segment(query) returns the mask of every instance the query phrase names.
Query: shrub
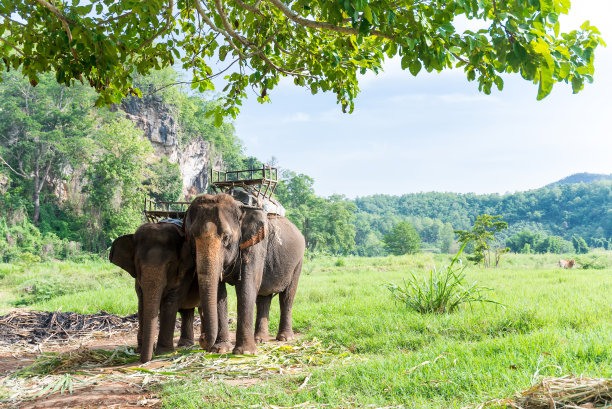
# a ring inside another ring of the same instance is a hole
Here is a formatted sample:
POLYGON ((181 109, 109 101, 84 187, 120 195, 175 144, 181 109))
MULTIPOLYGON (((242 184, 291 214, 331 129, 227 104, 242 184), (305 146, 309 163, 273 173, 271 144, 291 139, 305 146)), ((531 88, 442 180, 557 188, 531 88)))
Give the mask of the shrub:
POLYGON ((428 313, 452 313, 465 303, 470 304, 474 302, 501 304, 485 297, 485 293, 494 291, 490 288, 480 286, 475 282, 470 285, 466 285, 465 280, 464 267, 456 267, 459 256, 463 250, 463 246, 449 265, 439 271, 435 267, 429 271, 429 278, 422 280, 418 279, 412 271, 411 276, 404 280, 402 286, 394 283, 383 284, 390 292, 393 298, 410 309, 423 314, 428 313))
POLYGON ((580 267, 582 269, 604 269, 608 267, 606 261, 602 258, 593 255, 587 256, 576 257, 576 262, 580 267))

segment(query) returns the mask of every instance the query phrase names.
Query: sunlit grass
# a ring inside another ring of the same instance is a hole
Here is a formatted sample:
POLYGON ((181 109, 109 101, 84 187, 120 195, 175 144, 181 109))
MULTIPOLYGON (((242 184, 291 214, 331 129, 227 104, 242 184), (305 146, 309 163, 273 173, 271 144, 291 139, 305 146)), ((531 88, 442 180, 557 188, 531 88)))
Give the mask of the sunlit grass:
MULTIPOLYGON (((212 383, 195 376, 159 386, 165 407, 246 407, 256 405, 292 406, 306 402, 311 406, 330 407, 350 407, 403 405, 418 408, 458 408, 492 398, 503 398, 529 386, 535 374, 553 376, 569 374, 597 377, 612 377, 612 253, 599 253, 607 267, 601 270, 561 269, 556 265, 560 255, 507 255, 496 270, 469 266, 465 271, 467 283, 475 281, 494 290, 487 297, 506 305, 506 309, 486 304, 460 308, 452 314, 420 314, 409 310, 394 301, 382 283, 399 282, 411 273, 422 280, 434 265, 439 269, 450 262, 451 256, 427 254, 378 258, 343 257, 340 264, 337 257, 323 257, 306 260, 293 310, 294 329, 304 339, 319 338, 324 344, 344 346, 359 358, 349 365, 314 368, 307 383, 302 389, 307 374, 278 376, 249 387, 212 383)), ((0 286, 16 300, 27 283, 52 277, 69 282, 68 292, 28 306, 37 309, 89 312, 100 310, 129 315, 137 310, 132 277, 105 261, 85 266, 58 263, 34 266, 0 265, 0 286)), ((270 322, 272 335, 277 329, 279 317, 278 297, 272 303, 270 322)), ((230 286, 230 315, 235 316, 235 295, 230 286)))

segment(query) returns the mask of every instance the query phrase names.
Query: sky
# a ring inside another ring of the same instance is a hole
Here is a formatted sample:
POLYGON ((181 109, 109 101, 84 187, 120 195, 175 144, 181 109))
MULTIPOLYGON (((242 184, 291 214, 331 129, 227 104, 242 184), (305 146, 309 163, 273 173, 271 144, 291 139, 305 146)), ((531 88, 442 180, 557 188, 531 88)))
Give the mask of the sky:
POLYGON ((388 61, 380 75, 368 74, 362 78, 354 112, 343 114, 332 93, 312 95, 308 90, 294 86, 288 80, 269 93, 273 102, 261 105, 252 96, 245 102, 235 123, 237 134, 244 142, 245 152, 266 162, 275 156, 279 167, 314 177, 316 195, 342 194, 352 198, 380 193, 398 195, 407 193, 435 191, 467 193, 505 193, 538 188, 574 173, 584 172, 612 174, 612 0, 573 0, 570 15, 561 19, 561 31, 571 31, 587 20, 599 28, 609 48, 597 48, 595 82, 574 96, 570 85, 556 84, 551 94, 542 101, 536 101, 537 86, 516 76, 506 76, 504 90, 488 96, 479 92, 477 82, 468 82, 463 71, 457 70, 413 76, 407 71, 402 71, 397 60, 388 61))

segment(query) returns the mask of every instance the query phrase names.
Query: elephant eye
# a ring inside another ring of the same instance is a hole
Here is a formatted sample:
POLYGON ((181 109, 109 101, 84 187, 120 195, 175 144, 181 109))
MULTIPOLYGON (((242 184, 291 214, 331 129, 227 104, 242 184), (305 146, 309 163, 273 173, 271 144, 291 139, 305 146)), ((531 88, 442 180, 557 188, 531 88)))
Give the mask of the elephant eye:
POLYGON ((223 245, 227 247, 230 243, 230 235, 226 233, 223 233, 222 236, 222 241, 223 245))

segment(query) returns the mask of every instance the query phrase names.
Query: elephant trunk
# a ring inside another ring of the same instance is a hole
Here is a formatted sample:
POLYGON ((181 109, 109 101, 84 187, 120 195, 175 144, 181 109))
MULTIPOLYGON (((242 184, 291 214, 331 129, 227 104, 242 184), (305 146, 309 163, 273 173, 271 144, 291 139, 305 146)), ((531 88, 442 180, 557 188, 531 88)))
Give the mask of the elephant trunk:
POLYGON ((157 320, 159 313, 161 298, 161 291, 154 291, 150 292, 146 291, 144 293, 150 296, 144 298, 143 315, 139 323, 143 326, 142 333, 142 341, 140 357, 140 361, 144 363, 150 361, 153 355, 154 344, 157 328, 157 320))
POLYGON ((201 290, 201 302, 204 307, 203 309, 204 313, 204 319, 202 322, 206 345, 201 346, 208 350, 215 344, 218 332, 217 305, 218 279, 213 279, 216 277, 208 277, 204 284, 201 290))
POLYGON ((215 242, 211 240, 206 240, 206 244, 203 247, 197 246, 197 257, 196 261, 201 304, 201 309, 203 312, 202 329, 204 334, 204 339, 200 339, 201 347, 209 351, 215 343, 218 333, 218 314, 217 307, 218 289, 223 271, 223 265, 218 246, 214 246, 215 242))

